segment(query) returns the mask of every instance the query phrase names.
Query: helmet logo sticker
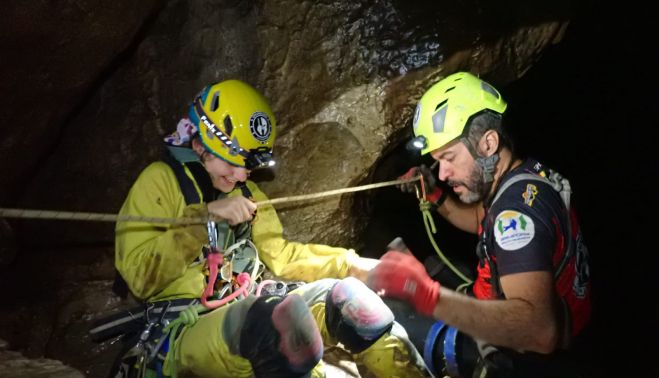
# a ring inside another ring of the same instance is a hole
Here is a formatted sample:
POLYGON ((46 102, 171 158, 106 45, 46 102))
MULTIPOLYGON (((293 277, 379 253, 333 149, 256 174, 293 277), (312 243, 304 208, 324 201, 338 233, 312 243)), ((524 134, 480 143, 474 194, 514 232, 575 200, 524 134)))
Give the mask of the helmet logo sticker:
POLYGON ((268 117, 265 113, 261 112, 257 112, 251 115, 250 122, 250 131, 254 138, 258 140, 259 142, 264 143, 269 139, 272 131, 272 126, 268 117))
POLYGON ((413 120, 413 129, 416 131, 418 127, 418 122, 421 111, 421 104, 418 104, 415 110, 415 112, 413 120))

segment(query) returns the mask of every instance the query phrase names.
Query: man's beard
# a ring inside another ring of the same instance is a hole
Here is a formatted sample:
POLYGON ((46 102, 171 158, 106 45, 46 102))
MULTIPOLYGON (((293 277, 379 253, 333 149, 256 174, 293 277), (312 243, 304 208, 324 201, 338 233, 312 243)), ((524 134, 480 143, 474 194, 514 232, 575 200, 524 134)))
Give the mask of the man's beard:
POLYGON ((486 184, 483 175, 483 170, 478 164, 474 164, 474 168, 472 169, 471 173, 466 182, 449 180, 448 184, 452 186, 463 185, 467 190, 459 195, 460 200, 464 203, 469 204, 475 203, 483 200, 491 187, 491 183, 486 184))

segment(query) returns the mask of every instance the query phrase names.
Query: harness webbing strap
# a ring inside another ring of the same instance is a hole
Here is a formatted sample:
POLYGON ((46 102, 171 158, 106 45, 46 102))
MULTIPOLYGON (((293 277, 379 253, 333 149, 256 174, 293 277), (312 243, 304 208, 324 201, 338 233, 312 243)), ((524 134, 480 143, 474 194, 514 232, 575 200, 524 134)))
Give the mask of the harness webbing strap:
POLYGON ((204 202, 208 203, 216 199, 218 192, 214 188, 208 174, 199 162, 194 162, 182 163, 177 160, 169 153, 165 153, 163 159, 164 162, 168 164, 174 173, 186 202, 189 205, 204 202), (203 198, 200 198, 194 182, 185 172, 185 166, 189 170, 202 193, 203 198))
POLYGON ((551 180, 536 174, 528 173, 522 173, 514 176, 502 184, 490 205, 490 209, 493 205, 508 188, 519 181, 526 180, 531 180, 543 182, 551 186, 554 190, 560 194, 564 203, 569 210, 570 205, 569 196, 571 193, 571 189, 567 180, 562 178, 559 174, 553 172, 549 174, 552 178, 551 180), (567 199, 565 195, 565 194, 567 194, 567 199))
POLYGON ((126 328, 130 328, 137 321, 142 329, 147 316, 161 316, 164 310, 173 317, 190 306, 198 303, 198 300, 184 299, 177 300, 167 301, 151 303, 115 314, 100 320, 95 325, 89 332, 92 340, 102 341, 113 336, 125 333, 126 328))
POLYGON ((218 192, 213 186, 209 175, 201 164, 197 162, 189 162, 184 164, 191 172, 202 193, 203 197, 203 202, 207 203, 212 201, 216 199, 218 192))
POLYGON ((252 196, 252 194, 250 190, 245 183, 241 183, 240 182, 239 187, 242 193, 245 198, 251 198, 252 196))
POLYGON ((200 203, 200 199, 197 191, 194 184, 191 179, 187 176, 183 167, 182 163, 178 162, 170 153, 165 153, 162 160, 169 165, 175 175, 176 178, 186 202, 186 204, 191 204, 200 203))

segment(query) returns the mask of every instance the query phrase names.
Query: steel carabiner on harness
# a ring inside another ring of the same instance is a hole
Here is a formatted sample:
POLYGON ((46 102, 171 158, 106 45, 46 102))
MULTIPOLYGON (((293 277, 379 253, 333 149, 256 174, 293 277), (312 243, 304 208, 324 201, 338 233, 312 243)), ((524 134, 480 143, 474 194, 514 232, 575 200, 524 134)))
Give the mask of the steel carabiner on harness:
MULTIPOLYGON (((241 295, 247 295, 247 289, 249 288, 251 281, 249 274, 242 272, 235 278, 240 288, 223 299, 208 299, 213 297, 215 293, 215 285, 218 274, 218 267, 222 266, 224 261, 224 256, 219 249, 218 242, 217 225, 213 220, 208 220, 207 227, 209 234, 209 244, 206 259, 209 271, 208 283, 201 297, 201 302, 204 307, 211 309, 217 308, 225 304, 241 295)), ((232 273, 230 269, 228 273, 223 269, 223 279, 230 281, 229 277, 232 273)))

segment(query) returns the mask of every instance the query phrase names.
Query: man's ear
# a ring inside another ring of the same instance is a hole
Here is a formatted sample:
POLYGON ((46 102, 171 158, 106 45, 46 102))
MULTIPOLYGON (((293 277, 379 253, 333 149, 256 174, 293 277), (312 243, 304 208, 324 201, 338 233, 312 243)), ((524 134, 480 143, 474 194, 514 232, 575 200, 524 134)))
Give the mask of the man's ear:
POLYGON ((486 157, 491 156, 498 152, 499 148, 500 138, 499 134, 494 130, 490 129, 485 132, 481 138, 479 142, 479 149, 482 154, 486 157))

